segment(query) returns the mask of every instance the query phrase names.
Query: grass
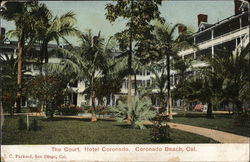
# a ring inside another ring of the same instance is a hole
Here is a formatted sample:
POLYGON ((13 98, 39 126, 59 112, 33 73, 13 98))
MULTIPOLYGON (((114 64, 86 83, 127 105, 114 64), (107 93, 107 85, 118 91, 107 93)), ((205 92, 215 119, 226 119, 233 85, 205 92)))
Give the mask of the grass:
POLYGON ((247 120, 241 123, 240 121, 235 119, 231 116, 227 115, 223 116, 214 116, 216 117, 211 119, 204 117, 174 117, 174 119, 170 121, 172 122, 184 124, 195 126, 219 130, 223 131, 240 135, 250 137, 250 124, 249 120, 247 120))
MULTIPOLYGON (((98 121, 94 123, 81 119, 76 119, 56 118, 52 120, 41 118, 37 118, 40 126, 40 130, 36 131, 18 130, 18 121, 19 117, 15 116, 14 118, 6 117, 4 122, 3 129, 2 144, 149 144, 153 142, 151 142, 150 129, 141 130, 128 128, 127 124, 123 124, 112 121, 98 121)), ((170 135, 171 139, 170 143, 217 143, 217 142, 209 138, 202 136, 173 129, 171 129, 170 135)), ((31 120, 34 117, 30 117, 31 120)))

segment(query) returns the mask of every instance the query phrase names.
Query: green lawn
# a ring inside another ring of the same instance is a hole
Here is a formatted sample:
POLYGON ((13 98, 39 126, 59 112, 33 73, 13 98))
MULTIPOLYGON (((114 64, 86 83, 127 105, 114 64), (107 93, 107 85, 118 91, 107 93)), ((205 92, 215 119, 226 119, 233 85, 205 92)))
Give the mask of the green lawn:
MULTIPOLYGON (((3 128, 2 144, 148 144, 152 143, 150 135, 150 129, 141 130, 128 128, 127 125, 119 123, 112 121, 98 121, 94 123, 85 120, 79 119, 73 119, 57 118, 53 120, 50 120, 42 118, 37 118, 41 129, 37 131, 18 130, 18 117, 10 118, 5 116, 5 120, 3 128)), ((170 133, 171 137, 171 143, 217 143, 217 142, 209 138, 173 129, 172 128, 170 133)))
POLYGON ((246 136, 250 137, 250 124, 249 119, 243 122, 244 124, 238 122, 231 116, 215 116, 215 118, 211 119, 209 119, 205 117, 174 117, 174 119, 170 121, 172 122, 179 123, 195 126, 214 129, 232 133, 244 136, 246 136))

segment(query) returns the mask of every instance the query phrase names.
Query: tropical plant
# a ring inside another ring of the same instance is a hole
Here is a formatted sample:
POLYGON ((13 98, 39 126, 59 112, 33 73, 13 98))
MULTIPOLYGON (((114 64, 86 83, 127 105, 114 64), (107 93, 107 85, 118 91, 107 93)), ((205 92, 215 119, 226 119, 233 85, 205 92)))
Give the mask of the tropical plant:
MULTIPOLYGON (((96 108, 95 101, 97 92, 96 91, 100 85, 97 84, 104 84, 100 81, 101 77, 102 79, 109 78, 105 75, 109 75, 110 79, 116 79, 114 75, 117 71, 117 69, 113 71, 116 61, 111 61, 113 57, 112 48, 109 44, 110 42, 110 38, 105 45, 104 39, 100 36, 100 31, 97 36, 94 36, 90 30, 86 33, 84 33, 79 36, 80 38, 81 44, 79 48, 75 48, 70 50, 64 49, 58 49, 51 52, 61 54, 62 58, 61 59, 60 64, 52 64, 48 66, 49 70, 52 72, 59 73, 68 76, 72 76, 76 80, 81 81, 85 81, 86 88, 84 92, 89 96, 91 101, 90 103, 92 111, 92 121, 97 121, 95 106, 96 108)), ((111 84, 109 79, 108 84, 111 84)), ((105 95, 110 92, 109 90, 105 95)), ((101 93, 97 95, 102 95, 101 93)), ((114 89, 117 90, 117 88, 114 89)))
POLYGON ((76 29, 75 25, 76 21, 75 14, 71 11, 64 14, 60 16, 56 16, 54 17, 52 12, 49 10, 45 4, 41 3, 36 9, 37 13, 41 18, 39 19, 37 23, 39 24, 36 29, 37 33, 36 32, 37 40, 41 41, 41 49, 40 60, 41 64, 45 58, 45 63, 48 63, 49 56, 48 47, 48 43, 52 41, 56 41, 59 46, 60 38, 67 42, 68 42, 65 36, 74 36, 78 34, 80 32, 76 29))
POLYGON ((165 107, 166 102, 166 98, 167 82, 167 78, 168 80, 166 73, 166 64, 161 62, 160 62, 152 66, 151 71, 154 75, 154 77, 152 77, 152 81, 155 89, 156 87, 157 91, 158 89, 157 94, 160 100, 160 107, 163 108, 165 107))
POLYGON ((184 88, 188 85, 186 84, 188 80, 189 79, 190 79, 189 71, 187 70, 192 70, 192 66, 189 60, 185 60, 181 58, 177 57, 174 61, 173 65, 173 69, 177 72, 176 77, 178 77, 178 82, 176 83, 174 83, 173 96, 176 99, 181 99, 183 103, 184 107, 185 111, 186 109, 187 97, 189 94, 189 92, 184 88))
POLYGON ((223 91, 224 100, 231 102, 237 108, 233 110, 237 115, 241 114, 243 111, 243 102, 246 101, 249 93, 246 92, 246 89, 249 89, 249 54, 247 50, 238 50, 232 53, 230 50, 224 49, 225 50, 221 50, 217 51, 216 57, 210 61, 211 66, 213 69, 214 73, 215 73, 223 79, 222 89, 223 91))
POLYGON ((153 118, 156 116, 156 112, 153 110, 151 110, 152 105, 149 99, 144 97, 144 98, 141 99, 137 96, 136 96, 132 99, 132 103, 130 104, 125 103, 120 101, 116 107, 112 107, 110 110, 114 115, 117 121, 122 122, 127 119, 128 119, 126 115, 131 114, 131 126, 132 128, 136 128, 145 129, 144 122, 145 121, 153 118))
MULTIPOLYGON (((1 98, 3 102, 3 106, 4 110, 9 112, 12 116, 14 112, 14 106, 17 96, 17 94, 18 86, 16 82, 17 78, 17 58, 15 58, 13 53, 9 55, 5 53, 4 53, 0 56, 1 72, 1 78, 0 76, 1 82, 2 84, 0 85, 1 89, 1 98)), ((22 75, 22 76, 25 82, 26 81, 25 77, 22 75)), ((23 74, 28 71, 24 71, 23 69, 22 73, 23 74)))
POLYGON ((172 118, 172 108, 171 99, 170 78, 171 58, 173 58, 177 57, 177 53, 182 50, 192 47, 192 45, 187 39, 190 34, 190 32, 189 31, 185 31, 181 32, 178 36, 175 36, 175 32, 179 26, 183 26, 183 24, 176 24, 172 26, 168 24, 163 24, 159 22, 156 22, 155 32, 156 38, 157 43, 158 41, 158 46, 156 46, 157 50, 160 54, 162 57, 162 59, 166 61, 167 81, 167 110, 171 120, 172 118))
POLYGON ((17 112, 21 112, 21 88, 22 68, 22 59, 25 48, 25 42, 28 41, 28 46, 32 46, 31 45, 34 41, 35 30, 36 22, 37 18, 36 17, 33 9, 37 6, 38 2, 34 1, 26 1, 24 2, 14 2, 8 3, 8 1, 5 5, 7 9, 2 12, 1 11, 1 16, 5 19, 9 21, 14 21, 15 23, 16 29, 8 32, 7 34, 11 36, 15 36, 18 40, 18 62, 17 83, 18 87, 17 100, 17 112))

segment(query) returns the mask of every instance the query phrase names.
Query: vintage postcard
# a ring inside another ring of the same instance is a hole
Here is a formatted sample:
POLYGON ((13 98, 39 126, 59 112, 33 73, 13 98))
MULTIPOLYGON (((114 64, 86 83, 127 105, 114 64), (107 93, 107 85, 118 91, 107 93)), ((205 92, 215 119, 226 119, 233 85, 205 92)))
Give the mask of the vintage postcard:
POLYGON ((150 161, 154 162, 169 161, 218 161, 249 162, 250 113, 249 28, 249 12, 250 5, 248 0, 97 0, 67 1, 1 0, 0 17, 0 51, 1 91, 0 95, 1 121, 1 162, 74 161, 78 162, 87 161, 150 161))

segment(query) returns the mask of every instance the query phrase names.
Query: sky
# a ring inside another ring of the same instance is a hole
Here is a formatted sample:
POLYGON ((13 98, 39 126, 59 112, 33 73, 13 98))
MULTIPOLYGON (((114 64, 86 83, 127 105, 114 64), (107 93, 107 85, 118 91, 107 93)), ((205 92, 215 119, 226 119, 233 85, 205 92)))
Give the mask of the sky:
MULTIPOLYGON (((208 14, 208 23, 212 24, 217 22, 234 14, 234 0, 171 0, 169 1, 163 1, 160 7, 161 16, 165 18, 167 22, 173 24, 178 23, 182 23, 186 25, 194 31, 197 31, 197 14, 208 14)), ((121 19, 111 24, 105 17, 106 12, 105 7, 107 3, 111 3, 111 1, 95 1, 44 1, 47 5, 49 9, 53 11, 54 15, 61 15, 69 11, 73 11, 76 15, 77 21, 77 26, 79 30, 84 31, 91 29, 95 35, 101 30, 101 35, 107 38, 124 29, 124 21, 121 19)), ((10 22, 3 21, 1 25, 8 30, 10 29, 14 29, 14 24, 10 22)), ((74 43, 72 44, 77 44, 76 40, 72 38, 69 39, 74 43)))

